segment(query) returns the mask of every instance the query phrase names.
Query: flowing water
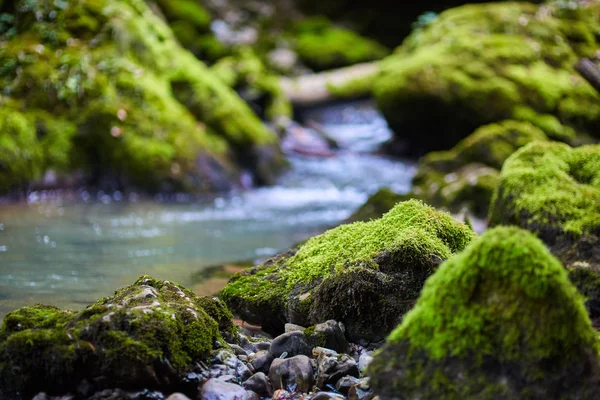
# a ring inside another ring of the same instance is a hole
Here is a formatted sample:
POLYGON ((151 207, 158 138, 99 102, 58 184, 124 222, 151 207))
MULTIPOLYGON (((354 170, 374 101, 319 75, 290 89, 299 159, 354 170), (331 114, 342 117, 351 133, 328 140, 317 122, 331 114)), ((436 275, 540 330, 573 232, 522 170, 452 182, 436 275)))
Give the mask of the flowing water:
POLYGON ((373 193, 382 187, 390 187, 399 192, 408 192, 415 167, 411 162, 383 157, 373 153, 391 134, 382 118, 369 103, 353 103, 324 108, 308 114, 308 118, 319 123, 327 133, 338 141, 340 149, 333 158, 313 158, 290 155, 291 167, 273 187, 255 189, 202 201, 181 201, 141 200, 131 195, 126 198, 119 193, 91 195, 81 191, 72 196, 54 196, 50 193, 32 193, 25 204, 0 205, 0 317, 10 310, 32 303, 53 304, 63 308, 79 309, 101 297, 109 295, 118 287, 131 283, 142 274, 189 284, 194 273, 207 266, 229 261, 268 257, 311 235, 318 233, 343 221, 373 193))

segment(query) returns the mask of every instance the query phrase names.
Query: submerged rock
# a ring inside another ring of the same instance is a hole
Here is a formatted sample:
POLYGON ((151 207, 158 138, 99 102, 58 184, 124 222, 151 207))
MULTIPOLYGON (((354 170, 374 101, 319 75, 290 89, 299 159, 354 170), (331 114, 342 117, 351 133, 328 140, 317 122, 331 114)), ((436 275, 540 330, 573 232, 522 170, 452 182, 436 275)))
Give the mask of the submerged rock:
POLYGON ((566 271, 538 239, 528 232, 514 228, 499 227, 489 231, 459 254, 443 264, 427 282, 417 304, 388 338, 386 344, 377 354, 368 371, 372 386, 381 399, 403 398, 436 399, 461 398, 538 398, 591 399, 596 397, 600 387, 600 342, 585 311, 582 299, 568 279, 566 271))
POLYGON ((164 21, 155 15, 143 0, 86 0, 75 2, 34 2, 20 0, 2 5, 3 18, 0 28, 0 66, 0 84, 4 93, 0 123, 5 136, 0 145, 0 193, 40 179, 48 169, 70 172, 85 170, 85 183, 116 188, 133 186, 152 191, 192 191, 227 190, 237 181, 241 168, 254 170, 260 182, 259 164, 264 161, 275 172, 282 164, 282 155, 277 149, 278 137, 267 130, 246 104, 202 63, 181 47, 164 21), (275 149, 270 158, 259 158, 265 148, 275 149))
POLYGON ((534 232, 548 245, 553 253, 566 265, 580 261, 586 262, 595 267, 600 266, 600 145, 592 145, 572 148, 564 144, 552 142, 535 142, 524 147, 511 156, 504 165, 490 213, 490 224, 495 225, 512 224, 534 232))
POLYGON ((311 239, 298 249, 280 255, 259 266, 248 270, 234 277, 221 293, 222 298, 246 321, 261 325, 264 329, 273 333, 281 333, 286 322, 307 326, 332 319, 343 323, 349 339, 379 340, 389 333, 417 298, 425 280, 439 264, 466 246, 476 236, 467 226, 454 220, 451 216, 440 212, 418 201, 412 200, 400 204, 380 219, 369 222, 341 226, 311 239))
POLYGON ((18 393, 25 396, 43 391, 60 394, 76 390, 83 380, 92 385, 90 390, 119 387, 136 389, 170 387, 180 382, 182 373, 194 369, 198 361, 206 360, 213 349, 224 343, 219 327, 225 335, 235 331, 229 311, 216 299, 197 297, 188 290, 174 283, 141 277, 133 285, 117 290, 113 296, 105 298, 79 312, 63 311, 53 307, 38 305, 17 310, 7 315, 0 329, 0 386, 3 395, 9 397, 18 393))
POLYGON ((436 19, 413 32, 396 52, 381 63, 381 72, 374 82, 374 94, 391 127, 418 151, 444 150, 453 146, 480 126, 508 119, 527 121, 542 129, 553 139, 574 138, 574 132, 598 136, 600 121, 600 95, 573 69, 580 56, 593 58, 598 47, 599 7, 596 2, 573 1, 566 7, 562 1, 550 1, 540 6, 529 3, 505 2, 463 6, 443 12, 436 19))

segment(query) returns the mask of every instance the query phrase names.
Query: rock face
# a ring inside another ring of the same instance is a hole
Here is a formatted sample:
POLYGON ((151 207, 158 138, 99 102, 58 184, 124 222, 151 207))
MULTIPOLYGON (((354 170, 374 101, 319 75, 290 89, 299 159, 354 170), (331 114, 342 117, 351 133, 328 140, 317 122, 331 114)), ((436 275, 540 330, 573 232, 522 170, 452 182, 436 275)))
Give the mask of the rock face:
POLYGON ((580 56, 593 57, 598 47, 596 32, 599 25, 600 6, 595 2, 574 1, 568 8, 561 1, 551 1, 540 6, 515 2, 468 5, 446 11, 430 23, 414 31, 394 54, 382 62, 380 75, 374 82, 374 93, 383 112, 392 128, 420 152, 449 149, 480 126, 508 119, 527 121, 542 129, 552 138, 565 138, 573 135, 573 129, 583 134, 598 135, 600 123, 600 95, 573 69, 580 56))
POLYGON ((553 142, 536 142, 525 146, 508 159, 503 167, 499 185, 495 194, 491 210, 490 221, 492 225, 513 224, 536 233, 550 248, 553 253, 566 265, 582 260, 593 266, 600 266, 600 145, 593 145, 571 148, 567 145, 553 142))
POLYGON ((116 189, 123 186, 134 186, 149 190, 174 191, 226 190, 235 182, 241 166, 260 174, 259 165, 263 161, 274 170, 281 166, 281 155, 277 150, 278 137, 267 130, 246 104, 205 66, 179 45, 169 27, 140 0, 57 2, 34 2, 20 0, 13 2, 4 2, 0 11, 4 14, 0 35, 3 45, 0 51, 0 82, 4 95, 0 123, 4 135, 0 147, 0 193, 39 179, 49 169, 67 173, 80 170, 85 172, 85 183, 116 189), (271 146, 275 151, 266 161, 255 157, 271 146))
POLYGON ((136 283, 115 292, 114 296, 100 300, 77 313, 65 311, 52 307, 38 305, 17 310, 7 315, 0 329, 0 386, 4 395, 10 396, 18 392, 23 396, 30 396, 42 391, 61 394, 74 389, 84 380, 91 386, 90 392, 107 386, 138 389, 167 387, 178 383, 182 373, 193 368, 196 362, 207 359, 217 342, 224 343, 219 328, 227 336, 235 332, 230 313, 221 301, 198 297, 179 285, 142 276, 136 283))
POLYGON ((519 148, 533 141, 543 141, 548 139, 543 131, 529 123, 509 120, 481 127, 450 150, 430 153, 421 159, 416 176, 413 180, 413 194, 418 197, 435 206, 441 207, 457 213, 462 207, 466 207, 476 215, 480 217, 487 216, 491 199, 499 180, 500 170, 505 160, 519 148))
POLYGON ((600 389, 600 344, 575 287, 569 282, 564 268, 531 233, 514 228, 501 227, 489 231, 465 250, 442 265, 427 282, 418 303, 388 339, 386 344, 377 354, 368 371, 372 386, 381 399, 403 398, 410 399, 488 398, 500 399, 542 398, 593 399, 600 389))
POLYGON ((298 249, 278 256, 257 267, 247 270, 233 278, 221 294, 228 305, 246 321, 260 325, 271 333, 282 333, 286 322, 307 326, 333 319, 342 322, 350 339, 380 340, 392 329, 417 298, 425 280, 439 264, 466 246, 476 236, 467 226, 418 201, 412 200, 398 205, 379 220, 342 226, 311 239, 298 249))

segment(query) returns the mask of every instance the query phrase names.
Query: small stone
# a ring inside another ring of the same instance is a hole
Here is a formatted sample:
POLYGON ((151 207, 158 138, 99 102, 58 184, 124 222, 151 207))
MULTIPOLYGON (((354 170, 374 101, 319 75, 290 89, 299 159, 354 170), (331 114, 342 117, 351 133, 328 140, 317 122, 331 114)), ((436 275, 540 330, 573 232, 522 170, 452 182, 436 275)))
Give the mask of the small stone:
POLYGON ((269 350, 271 345, 271 342, 266 341, 262 341, 260 342, 256 342, 254 345, 256 349, 256 351, 269 350))
POLYGON ((233 354, 225 350, 222 350, 215 355, 213 361, 213 365, 211 368, 211 377, 217 377, 223 375, 234 375, 239 381, 243 381, 249 378, 252 374, 249 368, 233 354), (220 374, 213 374, 213 369, 219 368, 220 374))
POLYGON ((368 378, 362 378, 358 384, 353 386, 349 391, 347 396, 349 400, 371 400, 375 398, 375 393, 371 390, 368 378))
POLYGON ((345 354, 330 356, 325 353, 321 353, 317 360, 317 385, 319 388, 323 388, 327 385, 335 385, 337 381, 346 376, 351 376, 358 378, 360 374, 356 361, 351 357, 345 354))
POLYGON ((242 387, 235 384, 224 382, 218 379, 209 379, 203 386, 201 390, 200 397, 203 400, 250 400, 255 398, 256 394, 247 391, 242 387))
POLYGON ((299 331, 303 332, 305 328, 299 325, 288 323, 286 323, 284 328, 286 333, 292 332, 299 331))
POLYGON ((290 392, 283 390, 278 390, 274 393, 273 398, 273 400, 292 400, 293 398, 292 394, 290 392))
POLYGON ((39 393, 32 398, 32 400, 48 400, 50 399, 48 395, 46 393, 42 392, 40 393, 39 393))
POLYGON ((351 388, 359 383, 360 383, 360 379, 357 378, 352 376, 346 376, 338 380, 338 381, 335 386, 336 390, 342 394, 347 395, 350 389, 351 388))
POLYGON ((225 382, 232 383, 238 383, 238 379, 234 376, 232 375, 222 375, 217 378, 218 379, 225 382))
POLYGON ((307 338, 302 331, 294 331, 287 333, 285 333, 275 338, 271 344, 269 351, 274 358, 280 357, 283 353, 287 353, 287 357, 293 357, 297 355, 301 355, 310 356, 313 347, 307 340, 307 338))
POLYGON ((315 396, 311 397, 311 400, 344 400, 345 398, 344 396, 331 392, 320 392, 315 395, 315 396))
POLYGON ((341 353, 347 353, 349 350, 349 345, 345 335, 345 329, 343 324, 332 320, 314 326, 314 333, 311 337, 317 345, 331 349, 341 353))
POLYGON ((272 362, 274 358, 270 353, 270 352, 262 350, 249 357, 249 361, 254 371, 259 372, 268 373, 272 362))
POLYGON ((286 359, 275 359, 271 365, 269 376, 274 389, 285 389, 294 392, 309 392, 314 384, 313 367, 311 360, 307 357, 303 355, 299 355, 294 357, 286 359))
POLYGON ((372 354, 371 352, 363 352, 360 356, 358 363, 358 367, 360 372, 363 373, 367 368, 369 366, 373 359, 372 354))
POLYGON ((170 395, 166 400, 190 400, 188 397, 183 394, 179 393, 174 393, 170 395))
POLYGON ((271 385, 266 375, 262 372, 258 372, 251 377, 243 383, 243 387, 247 390, 252 391, 263 397, 269 397, 273 394, 273 390, 271 385))
POLYGON ((246 356, 248 353, 246 350, 239 346, 234 344, 229 344, 230 347, 234 354, 238 356, 241 355, 242 355, 246 356))

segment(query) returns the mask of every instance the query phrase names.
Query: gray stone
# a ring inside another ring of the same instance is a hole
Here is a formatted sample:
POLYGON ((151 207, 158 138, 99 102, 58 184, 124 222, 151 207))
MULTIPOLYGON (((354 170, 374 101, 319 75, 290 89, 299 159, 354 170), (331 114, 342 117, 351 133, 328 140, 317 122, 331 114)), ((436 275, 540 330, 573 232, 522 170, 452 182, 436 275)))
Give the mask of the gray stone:
POLYGON ((348 400, 371 400, 375 398, 375 393, 371 389, 369 383, 369 378, 362 378, 359 383, 351 388, 348 393, 348 400))
POLYGON ((200 393, 201 400, 253 400, 257 398, 256 394, 247 391, 242 387, 238 385, 222 381, 218 379, 209 379, 203 386, 200 393))
POLYGON ((346 376, 337 381, 337 382, 335 386, 336 390, 342 394, 347 395, 350 389, 351 388, 359 383, 360 383, 360 379, 357 378, 352 376, 346 376))
POLYGON ((349 345, 345 335, 345 329, 342 323, 331 320, 314 326, 314 332, 311 336, 313 343, 317 343, 319 346, 331 349, 341 353, 347 353, 349 349, 349 345))
POLYGON ((313 346, 311 344, 307 339, 303 332, 299 331, 291 331, 293 332, 285 333, 275 338, 271 344, 269 351, 274 358, 280 357, 282 354, 286 353, 288 357, 293 357, 299 355, 311 356, 313 346))
POLYGON ((275 390, 282 389, 294 392, 309 392, 314 384, 313 366, 311 360, 307 357, 303 355, 299 355, 294 357, 286 359, 275 359, 271 365, 269 376, 272 385, 275 390))
POLYGON ((361 375, 360 374, 356 361, 351 357, 345 354, 329 355, 324 352, 319 355, 317 362, 317 385, 319 388, 323 388, 327 385, 335 385, 337 381, 346 376, 351 376, 357 378, 361 375))
POLYGON ((262 372, 258 372, 251 377, 243 383, 243 387, 247 390, 252 391, 263 397, 269 397, 273 394, 273 390, 271 385, 266 375, 262 372))
POLYGON ((268 373, 272 362, 274 358, 269 351, 264 351, 264 350, 253 354, 249 356, 249 361, 251 365, 255 372, 259 372, 268 373))
POLYGON ((166 400, 192 400, 183 394, 179 393, 178 393, 174 393, 170 395, 166 400))
POLYGON ((284 332, 286 333, 298 331, 304 331, 305 328, 299 325, 288 323, 286 323, 284 328, 284 332))
POLYGON ((309 400, 345 400, 345 397, 339 394, 338 394, 331 392, 320 392, 315 395, 309 400))
POLYGON ((211 368, 211 377, 215 378, 224 375, 232 375, 237 378, 240 382, 249 378, 252 374, 249 368, 233 354, 225 350, 221 350, 213 358, 213 362, 211 368), (213 373, 213 370, 218 370, 218 373, 213 373))
POLYGON ((359 369, 361 373, 365 373, 364 372, 373 360, 372 353, 373 352, 366 352, 366 351, 361 353, 358 364, 359 369))

